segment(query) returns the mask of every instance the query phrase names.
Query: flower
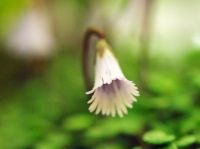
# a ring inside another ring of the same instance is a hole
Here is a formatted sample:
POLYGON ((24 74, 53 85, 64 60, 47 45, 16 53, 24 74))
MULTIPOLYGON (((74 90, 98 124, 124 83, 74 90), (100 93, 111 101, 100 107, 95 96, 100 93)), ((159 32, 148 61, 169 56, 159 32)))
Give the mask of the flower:
POLYGON ((53 34, 50 25, 50 20, 48 19, 48 15, 45 11, 38 9, 32 8, 27 11, 27 13, 23 15, 24 16, 17 21, 19 21, 10 34, 8 40, 8 45, 11 50, 12 50, 13 54, 17 54, 17 56, 26 57, 32 57, 36 56, 36 57, 40 56, 45 57, 50 55, 54 46, 54 39, 52 35, 53 34))
POLYGON ((98 41, 97 46, 96 64, 95 77, 95 82, 94 86, 92 90, 87 92, 86 94, 93 94, 91 98, 88 102, 89 105, 90 103, 89 110, 90 112, 94 112, 94 110, 96 114, 102 113, 102 114, 107 116, 111 115, 114 117, 117 113, 121 118, 125 114, 127 114, 127 107, 132 108, 132 103, 137 100, 136 99, 135 97, 140 95, 137 89, 137 88, 133 82, 126 79, 126 78, 122 72, 118 63, 116 59, 112 53, 109 46, 108 45, 104 39, 98 41))

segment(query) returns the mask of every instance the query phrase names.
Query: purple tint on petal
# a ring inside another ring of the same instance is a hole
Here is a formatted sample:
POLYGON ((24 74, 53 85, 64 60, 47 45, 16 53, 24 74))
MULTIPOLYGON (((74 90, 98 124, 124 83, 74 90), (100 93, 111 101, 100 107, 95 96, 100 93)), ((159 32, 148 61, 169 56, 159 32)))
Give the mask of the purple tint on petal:
POLYGON ((122 84, 121 80, 118 79, 114 80, 114 81, 118 89, 120 89, 122 84))
POLYGON ((113 87, 112 86, 113 82, 110 84, 103 84, 101 88, 102 88, 102 91, 108 94, 112 92, 113 92, 113 87))
POLYGON ((116 85, 117 89, 121 89, 121 88, 123 84, 122 80, 116 79, 117 80, 113 80, 110 84, 104 84, 98 89, 102 92, 108 94, 112 94, 116 92, 115 89, 114 85, 115 87, 116 85))

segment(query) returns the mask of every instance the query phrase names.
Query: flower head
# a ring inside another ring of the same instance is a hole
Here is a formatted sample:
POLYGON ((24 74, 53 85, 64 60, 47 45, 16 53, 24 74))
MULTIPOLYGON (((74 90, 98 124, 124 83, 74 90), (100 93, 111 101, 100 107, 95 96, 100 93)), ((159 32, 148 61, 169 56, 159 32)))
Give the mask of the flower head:
POLYGON ((97 44, 97 50, 95 76, 95 83, 93 89, 90 91, 86 93, 89 94, 93 94, 92 98, 88 101, 88 104, 90 104, 89 110, 90 112, 94 112, 94 110, 96 114, 102 113, 104 115, 111 115, 114 117, 117 113, 120 117, 124 117, 122 116, 127 113, 127 107, 132 108, 132 103, 136 100, 135 96, 139 96, 139 91, 138 93, 137 88, 133 82, 126 79, 126 78, 122 72, 118 63, 116 59, 112 53, 109 46, 108 45, 105 40, 101 39, 97 44))

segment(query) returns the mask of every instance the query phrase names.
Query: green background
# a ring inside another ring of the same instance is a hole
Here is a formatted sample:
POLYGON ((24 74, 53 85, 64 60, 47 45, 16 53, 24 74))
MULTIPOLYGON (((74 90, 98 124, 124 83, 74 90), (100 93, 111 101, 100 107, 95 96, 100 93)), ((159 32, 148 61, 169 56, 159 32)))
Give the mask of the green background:
MULTIPOLYGON (((69 28, 74 25, 64 26, 70 30, 78 30, 76 35, 73 36, 73 42, 67 38, 62 41, 58 40, 57 52, 51 57, 47 59, 42 59, 42 68, 38 70, 38 66, 30 65, 26 59, 17 58, 8 53, 7 48, 5 44, 6 36, 13 24, 17 19, 27 8, 28 2, 24 0, 1 0, 0 5, 0 87, 0 149, 71 149, 76 148, 91 149, 148 149, 161 148, 165 149, 188 148, 194 149, 199 147, 200 143, 200 61, 200 46, 196 47, 191 44, 186 44, 184 30, 179 43, 182 49, 177 52, 165 52, 166 45, 176 43, 176 39, 171 34, 171 42, 166 39, 162 41, 156 36, 152 37, 153 46, 149 50, 158 50, 150 53, 148 64, 148 73, 147 92, 140 88, 141 84, 139 71, 140 67, 139 63, 140 59, 137 43, 134 39, 127 37, 122 39, 119 45, 111 39, 112 35, 108 34, 108 38, 111 42, 111 45, 124 73, 130 81, 131 79, 139 86, 140 96, 129 113, 122 118, 117 117, 113 118, 93 114, 88 111, 86 91, 82 74, 81 61, 81 43, 84 30, 84 23, 78 25, 74 22, 76 28, 69 28)), ((89 1, 77 0, 72 2, 73 4, 73 9, 68 11, 73 11, 77 10, 80 22, 86 19, 87 13, 90 7, 89 1)), ((66 1, 60 0, 56 2, 56 7, 68 8, 72 6, 66 1)), ((175 2, 163 1, 160 5, 167 8, 174 5, 175 2)), ((127 1, 120 1, 119 8, 123 8, 127 1)), ((62 17, 63 20, 67 19, 74 20, 66 17, 74 13, 62 17)), ((192 9, 193 5, 189 5, 188 9, 192 9)), ((111 6, 115 1, 109 1, 111 6)), ((182 5, 178 1, 175 5, 182 5)), ((156 8, 160 8, 158 3, 156 8)))

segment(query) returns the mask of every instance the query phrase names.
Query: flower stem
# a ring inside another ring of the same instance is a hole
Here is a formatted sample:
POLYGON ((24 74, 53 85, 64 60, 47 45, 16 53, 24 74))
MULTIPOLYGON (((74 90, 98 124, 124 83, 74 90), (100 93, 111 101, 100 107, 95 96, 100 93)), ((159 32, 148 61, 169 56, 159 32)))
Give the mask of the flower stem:
POLYGON ((93 36, 99 38, 97 39, 101 39, 105 38, 105 36, 103 32, 95 28, 88 28, 84 36, 83 45, 82 61, 83 75, 85 82, 86 90, 88 90, 92 88, 92 75, 90 71, 90 59, 91 61, 90 56, 90 52, 91 54, 90 49, 91 49, 90 46, 91 39, 93 36))

